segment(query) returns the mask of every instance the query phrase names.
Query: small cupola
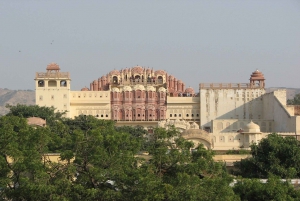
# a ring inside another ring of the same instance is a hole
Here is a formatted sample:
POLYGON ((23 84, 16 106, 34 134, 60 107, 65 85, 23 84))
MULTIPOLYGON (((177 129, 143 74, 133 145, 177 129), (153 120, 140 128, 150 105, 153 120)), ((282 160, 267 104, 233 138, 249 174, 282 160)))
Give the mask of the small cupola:
POLYGON ((244 129, 244 133, 260 133, 260 126, 251 121, 251 122, 246 125, 244 129))

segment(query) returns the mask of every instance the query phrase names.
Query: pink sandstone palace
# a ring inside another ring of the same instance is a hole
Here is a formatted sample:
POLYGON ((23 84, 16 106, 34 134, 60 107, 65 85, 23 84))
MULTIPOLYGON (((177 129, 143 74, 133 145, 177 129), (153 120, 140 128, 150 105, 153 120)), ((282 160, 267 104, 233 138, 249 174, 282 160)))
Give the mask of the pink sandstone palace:
POLYGON ((90 89, 84 87, 81 91, 111 91, 111 103, 112 119, 119 121, 125 120, 126 121, 157 121, 166 119, 167 101, 167 95, 173 97, 192 97, 196 95, 192 88, 185 88, 185 84, 181 81, 161 70, 154 71, 153 69, 145 68, 136 65, 135 67, 118 71, 117 69, 110 72, 105 76, 93 81, 90 85, 90 89))

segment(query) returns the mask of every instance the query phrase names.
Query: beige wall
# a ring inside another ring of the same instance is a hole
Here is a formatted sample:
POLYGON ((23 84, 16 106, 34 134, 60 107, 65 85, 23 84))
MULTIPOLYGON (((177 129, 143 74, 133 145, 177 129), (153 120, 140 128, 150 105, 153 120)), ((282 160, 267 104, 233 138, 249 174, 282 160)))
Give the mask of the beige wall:
MULTIPOLYGON (((213 133, 233 132, 237 132, 240 129, 244 130, 242 129, 252 120, 235 119, 217 119, 211 121, 211 126, 212 124, 211 131, 213 133)), ((266 132, 270 133, 274 132, 274 121, 272 120, 252 119, 253 122, 258 125, 259 125, 262 132, 266 132)))
POLYGON ((286 105, 286 91, 284 90, 279 90, 264 95, 262 98, 263 98, 263 115, 264 119, 269 120, 274 120, 274 132, 296 132, 296 130, 299 124, 299 119, 298 121, 299 116, 293 116, 294 114, 286 105))
POLYGON ((111 119, 110 92, 111 91, 72 91, 70 94, 70 117, 73 118, 76 116, 81 115, 91 115, 96 117, 100 119, 107 119, 107 120, 111 119))
POLYGON ((194 121, 199 122, 200 120, 200 109, 199 105, 200 99, 199 97, 167 97, 167 107, 166 118, 172 120, 176 120, 176 119, 180 120, 183 119, 189 121, 194 121))
POLYGON ((263 112, 262 113, 263 105, 261 95, 265 93, 265 89, 252 89, 248 88, 242 89, 200 89, 200 99, 201 121, 201 127, 206 127, 211 126, 211 120, 218 119, 261 119, 263 112))

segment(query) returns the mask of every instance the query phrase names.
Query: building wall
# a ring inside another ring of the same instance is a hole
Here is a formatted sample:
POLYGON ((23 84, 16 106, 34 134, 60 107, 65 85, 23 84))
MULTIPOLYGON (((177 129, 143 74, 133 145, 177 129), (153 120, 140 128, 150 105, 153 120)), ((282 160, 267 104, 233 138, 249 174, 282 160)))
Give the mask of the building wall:
POLYGON ((108 91, 74 91, 70 92, 70 117, 73 118, 76 116, 83 115, 91 115, 97 118, 102 119, 107 119, 107 120, 111 119, 110 92, 108 91))
POLYGON ((179 119, 177 120, 183 119, 183 120, 200 122, 200 108, 199 104, 200 100, 200 97, 167 97, 167 113, 166 115, 167 119, 174 120, 179 119))
POLYGON ((274 132, 296 132, 297 128, 297 123, 299 116, 294 116, 294 115, 293 111, 288 109, 286 105, 286 91, 284 90, 279 90, 264 95, 262 98, 263 98, 263 115, 264 119, 269 120, 274 120, 274 132))
POLYGON ((251 88, 238 89, 222 88, 207 88, 205 89, 200 89, 200 99, 201 121, 201 127, 211 127, 211 120, 218 119, 262 119, 263 111, 262 113, 263 106, 263 102, 261 97, 265 92, 265 90, 260 88, 251 89, 251 88))

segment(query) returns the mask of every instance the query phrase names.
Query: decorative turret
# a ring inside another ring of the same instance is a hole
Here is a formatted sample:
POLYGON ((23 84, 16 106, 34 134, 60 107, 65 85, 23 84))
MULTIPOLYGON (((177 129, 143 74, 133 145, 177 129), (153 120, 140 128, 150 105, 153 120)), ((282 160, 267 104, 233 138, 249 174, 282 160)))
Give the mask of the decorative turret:
POLYGON ((46 70, 49 71, 59 71, 60 69, 59 65, 55 63, 50 63, 49 65, 48 63, 46 70))
POLYGON ((244 129, 244 133, 260 133, 260 126, 251 121, 251 122, 246 125, 244 129))
POLYGON ((253 143, 258 143, 261 138, 260 126, 251 121, 251 122, 247 124, 244 128, 244 131, 242 133, 244 137, 244 141, 243 144, 244 148, 249 148, 250 144, 253 143))
POLYGON ((265 86, 265 79, 263 74, 258 70, 254 71, 251 75, 250 80, 250 88, 264 88, 265 86))

